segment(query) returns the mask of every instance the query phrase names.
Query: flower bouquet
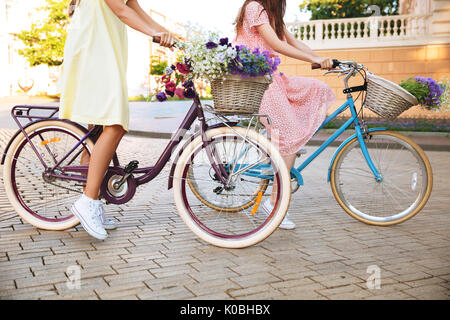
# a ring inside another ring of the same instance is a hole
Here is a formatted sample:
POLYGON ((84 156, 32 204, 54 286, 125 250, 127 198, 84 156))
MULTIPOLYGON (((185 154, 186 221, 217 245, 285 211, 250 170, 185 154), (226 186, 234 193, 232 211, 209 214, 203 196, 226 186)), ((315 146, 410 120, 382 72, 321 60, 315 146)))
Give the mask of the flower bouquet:
POLYGON ((195 98, 194 81, 202 79, 210 82, 215 111, 220 113, 243 114, 254 114, 258 112, 263 95, 272 81, 272 76, 281 62, 280 58, 272 55, 267 51, 261 52, 259 48, 250 49, 243 46, 233 46, 227 38, 221 38, 215 34, 209 34, 208 38, 200 36, 188 43, 176 45, 185 52, 183 57, 184 63, 179 63, 167 69, 163 79, 166 91, 159 93, 157 97, 159 101, 166 101, 168 95, 189 98, 195 98), (174 75, 176 80, 171 80, 174 75))
POLYGON ((435 80, 431 78, 426 78, 418 76, 414 78, 410 78, 400 84, 401 87, 406 90, 410 93, 415 96, 422 107, 428 110, 438 111, 443 109, 448 108, 449 104, 448 94, 449 89, 449 85, 448 80, 445 82, 443 81, 439 83, 435 80))

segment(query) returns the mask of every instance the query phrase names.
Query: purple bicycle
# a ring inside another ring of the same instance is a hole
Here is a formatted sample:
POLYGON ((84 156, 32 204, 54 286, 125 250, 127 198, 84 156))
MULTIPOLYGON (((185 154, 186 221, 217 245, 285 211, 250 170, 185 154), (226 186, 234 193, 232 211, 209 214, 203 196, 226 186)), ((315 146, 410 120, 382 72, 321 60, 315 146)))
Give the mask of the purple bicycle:
MULTIPOLYGON (((233 121, 222 115, 214 115, 219 121, 212 125, 205 119, 204 109, 197 94, 185 118, 157 162, 153 167, 139 168, 139 161, 134 161, 123 167, 116 154, 105 176, 101 189, 101 199, 107 203, 119 205, 129 202, 134 197, 138 187, 152 181, 160 174, 167 163, 173 162, 169 178, 169 189, 173 189, 175 204, 180 215, 186 225, 199 237, 212 245, 229 248, 243 248, 259 243, 273 233, 283 220, 289 205, 291 193, 291 179, 285 164, 277 148, 266 138, 256 130, 261 115, 241 116, 233 117, 233 121), (277 196, 273 212, 265 212, 260 204, 273 194, 277 196), (200 129, 182 144, 183 138, 197 119, 200 129), (274 182, 269 182, 264 176, 264 171, 274 175, 274 182)), ((2 158, 4 183, 7 195, 16 212, 27 222, 38 228, 48 230, 66 230, 80 223, 70 212, 70 207, 83 191, 88 171, 83 158, 89 155, 103 127, 97 126, 90 130, 77 123, 57 118, 59 107, 17 106, 12 109, 12 115, 19 128, 7 146, 2 158)))

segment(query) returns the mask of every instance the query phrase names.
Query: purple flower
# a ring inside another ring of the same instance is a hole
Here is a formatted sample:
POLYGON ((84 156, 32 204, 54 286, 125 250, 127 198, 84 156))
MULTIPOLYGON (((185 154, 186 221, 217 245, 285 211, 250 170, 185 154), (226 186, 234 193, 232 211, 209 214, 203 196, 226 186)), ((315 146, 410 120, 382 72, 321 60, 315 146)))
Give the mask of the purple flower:
POLYGON ((184 93, 184 96, 189 99, 191 99, 195 98, 196 94, 194 89, 192 88, 187 88, 184 93))
POLYGON ((277 66, 281 64, 281 60, 277 55, 274 59, 274 65, 277 66))
POLYGON ((160 93, 156 96, 158 101, 161 102, 163 102, 167 100, 168 99, 165 93, 162 92, 160 93))
POLYGON ((166 95, 167 95, 171 97, 174 97, 175 93, 176 92, 172 91, 167 90, 165 91, 166 95))
POLYGON ((229 42, 229 39, 227 38, 221 38, 220 41, 220 45, 223 46, 228 46, 229 42))
POLYGON ((195 85, 194 84, 192 80, 188 80, 184 82, 183 85, 184 88, 191 88, 195 85))
POLYGON ((217 47, 218 46, 215 42, 209 41, 211 42, 207 42, 206 45, 207 49, 213 49, 217 47))

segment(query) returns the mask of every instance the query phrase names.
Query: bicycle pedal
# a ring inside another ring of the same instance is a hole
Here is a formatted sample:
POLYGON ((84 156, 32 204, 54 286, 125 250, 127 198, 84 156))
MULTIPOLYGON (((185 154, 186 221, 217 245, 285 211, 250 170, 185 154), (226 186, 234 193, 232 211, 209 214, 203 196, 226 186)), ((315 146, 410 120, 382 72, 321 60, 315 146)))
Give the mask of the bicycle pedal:
POLYGON ((131 161, 125 168, 124 170, 126 174, 131 174, 138 168, 139 164, 139 162, 137 161, 131 161))

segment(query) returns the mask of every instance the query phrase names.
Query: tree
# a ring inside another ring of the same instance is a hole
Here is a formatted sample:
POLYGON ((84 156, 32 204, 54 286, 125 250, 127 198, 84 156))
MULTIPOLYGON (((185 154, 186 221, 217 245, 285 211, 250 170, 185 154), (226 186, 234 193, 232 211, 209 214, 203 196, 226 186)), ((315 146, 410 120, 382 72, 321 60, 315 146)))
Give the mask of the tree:
POLYGON ((166 61, 162 61, 157 57, 153 56, 151 61, 150 72, 151 75, 164 75, 165 73, 166 68, 168 67, 168 63, 166 61))
POLYGON ((38 10, 43 10, 48 13, 47 17, 42 21, 31 24, 31 30, 23 31, 16 36, 26 45, 24 49, 18 51, 19 54, 25 57, 32 67, 43 64, 50 66, 58 66, 63 63, 64 47, 67 35, 67 27, 69 20, 67 13, 67 8, 70 0, 46 0, 46 5, 38 10))
POLYGON ((368 12, 368 8, 371 6, 378 6, 380 9, 379 13, 382 15, 394 15, 398 13, 398 8, 399 0, 309 0, 305 0, 300 6, 301 11, 311 11, 312 15, 311 20, 329 19, 350 18, 364 17, 373 15, 376 11, 368 12))

